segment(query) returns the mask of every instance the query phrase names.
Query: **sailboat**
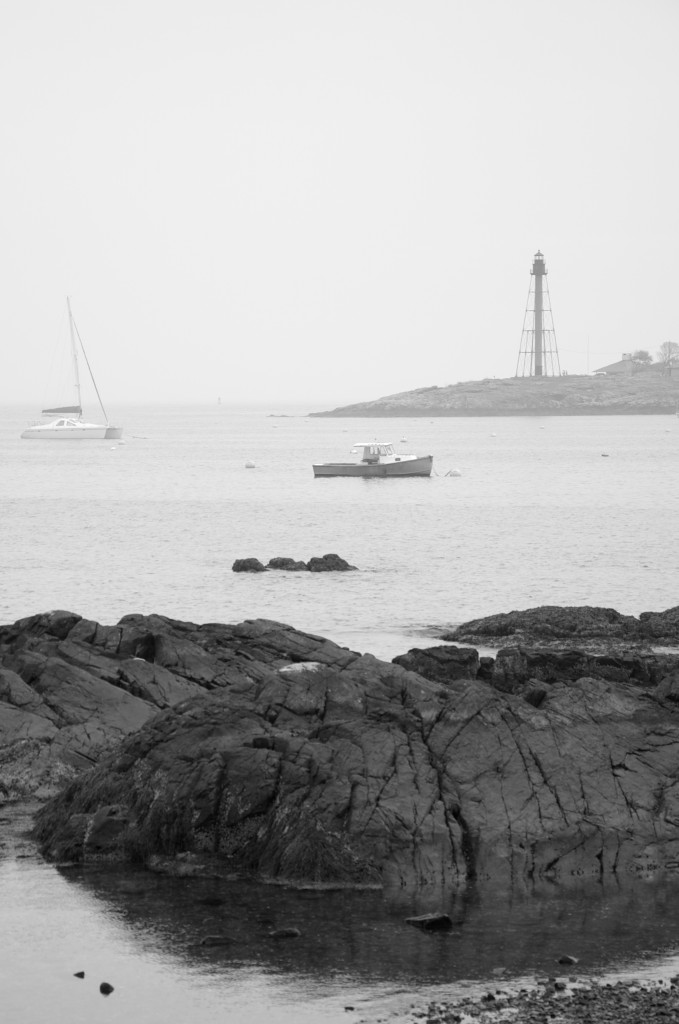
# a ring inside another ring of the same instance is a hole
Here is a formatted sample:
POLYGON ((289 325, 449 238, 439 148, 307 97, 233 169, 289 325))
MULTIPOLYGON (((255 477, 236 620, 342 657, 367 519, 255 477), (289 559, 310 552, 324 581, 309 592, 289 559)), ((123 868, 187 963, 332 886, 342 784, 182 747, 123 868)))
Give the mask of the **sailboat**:
POLYGON ((69 329, 75 388, 77 400, 75 404, 42 409, 41 416, 51 415, 57 418, 45 423, 35 423, 22 432, 21 438, 28 439, 61 440, 77 440, 94 439, 101 440, 118 439, 122 437, 122 428, 113 426, 109 423, 84 347, 73 318, 70 301, 67 297, 67 302, 69 329), (78 357, 78 348, 76 337, 79 344, 103 414, 105 419, 104 423, 86 423, 82 418, 81 390, 78 357))

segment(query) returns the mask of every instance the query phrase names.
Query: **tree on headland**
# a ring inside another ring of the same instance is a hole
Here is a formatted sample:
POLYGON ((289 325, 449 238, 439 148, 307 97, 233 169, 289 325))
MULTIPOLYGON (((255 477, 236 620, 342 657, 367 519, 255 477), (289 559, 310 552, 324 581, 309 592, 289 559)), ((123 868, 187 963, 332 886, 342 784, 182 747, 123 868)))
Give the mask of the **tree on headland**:
POLYGON ((650 365, 653 361, 649 352, 645 350, 637 350, 632 353, 631 359, 634 363, 642 365, 650 365))
POLYGON ((671 341, 667 341, 662 343, 658 351, 658 359, 663 365, 663 373, 670 373, 674 362, 679 358, 679 344, 671 341))

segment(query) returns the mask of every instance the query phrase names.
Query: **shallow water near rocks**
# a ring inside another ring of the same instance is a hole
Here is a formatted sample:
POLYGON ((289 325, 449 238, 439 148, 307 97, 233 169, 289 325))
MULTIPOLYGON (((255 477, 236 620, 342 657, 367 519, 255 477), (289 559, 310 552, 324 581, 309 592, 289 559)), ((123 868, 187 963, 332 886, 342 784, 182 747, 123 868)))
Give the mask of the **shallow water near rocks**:
POLYGON ((679 965, 679 885, 635 881, 624 889, 592 883, 567 888, 546 886, 533 894, 470 890, 463 894, 433 892, 404 893, 298 890, 246 880, 172 878, 137 869, 97 866, 59 868, 46 864, 27 847, 0 861, 3 947, 3 1019, 29 1024, 50 1020, 87 1024, 94 1020, 142 1024, 184 1024, 189 1019, 211 1024, 227 1019, 238 1024, 355 1021, 371 1022, 401 1016, 432 1001, 513 989, 545 976, 652 978, 675 973, 679 965), (454 924, 450 932, 426 933, 405 923, 408 916, 444 909, 454 924), (284 926, 299 929, 299 938, 275 939, 269 933, 284 926), (560 966, 557 962, 565 953, 579 958, 577 966, 560 966), (109 997, 98 989, 104 980, 114 987, 109 997))

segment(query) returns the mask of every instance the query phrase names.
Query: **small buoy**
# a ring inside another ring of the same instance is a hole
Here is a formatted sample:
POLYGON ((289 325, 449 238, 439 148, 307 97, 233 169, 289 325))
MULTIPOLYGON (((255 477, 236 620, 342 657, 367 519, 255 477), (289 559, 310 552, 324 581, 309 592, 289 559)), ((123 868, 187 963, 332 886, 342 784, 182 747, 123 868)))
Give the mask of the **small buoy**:
POLYGON ((249 469, 254 468, 255 468, 255 463, 249 460, 245 462, 245 468, 249 469))
POLYGON ((100 992, 104 995, 108 995, 114 991, 114 987, 110 983, 106 982, 102 982, 100 985, 100 992))
POLYGON ((79 971, 74 974, 74 977, 81 978, 79 979, 84 979, 85 977, 85 972, 83 971, 79 971))
POLYGON ((407 443, 407 438, 403 437, 400 439, 401 443, 407 443))

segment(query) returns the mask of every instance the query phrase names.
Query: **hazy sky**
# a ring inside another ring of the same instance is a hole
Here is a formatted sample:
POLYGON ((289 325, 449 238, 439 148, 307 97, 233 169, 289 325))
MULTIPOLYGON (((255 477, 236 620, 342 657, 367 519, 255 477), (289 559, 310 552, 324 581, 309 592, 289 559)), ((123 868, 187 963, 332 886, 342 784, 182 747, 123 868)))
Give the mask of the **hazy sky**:
POLYGON ((679 0, 34 0, 5 4, 0 37, 0 101, 2 116, 0 259, 1 401, 43 402, 49 358, 63 334, 67 293, 106 403, 173 401, 301 403, 320 409, 427 385, 515 373, 534 251, 544 251, 562 369, 583 373, 638 347, 655 353, 663 340, 679 341, 679 59, 679 0))

